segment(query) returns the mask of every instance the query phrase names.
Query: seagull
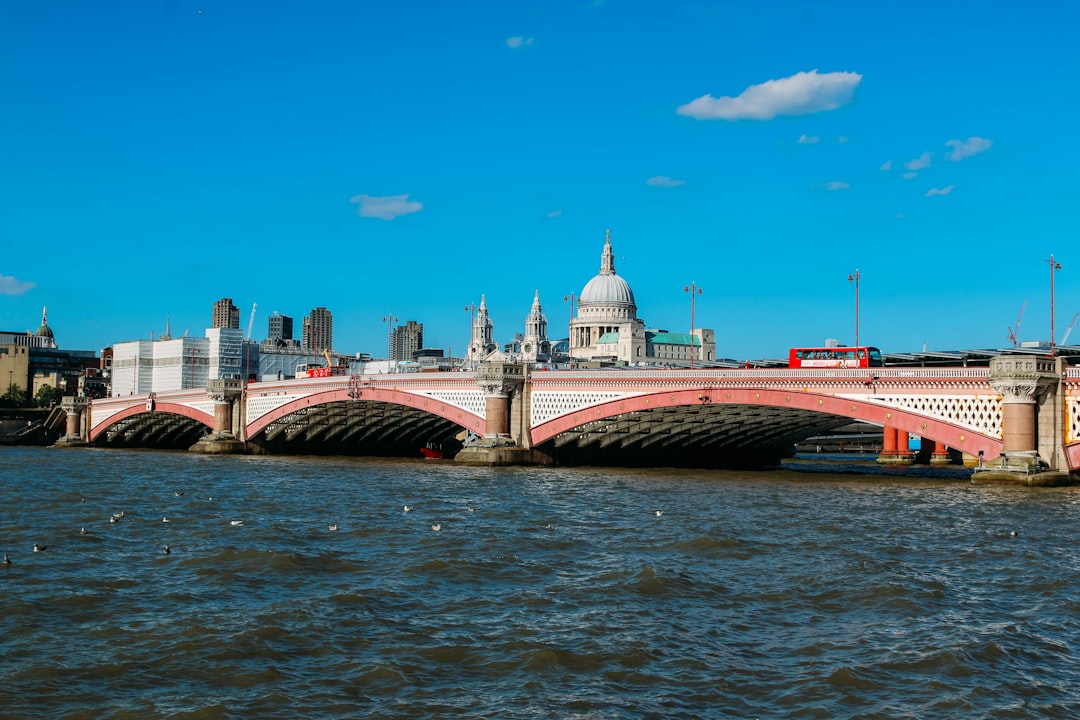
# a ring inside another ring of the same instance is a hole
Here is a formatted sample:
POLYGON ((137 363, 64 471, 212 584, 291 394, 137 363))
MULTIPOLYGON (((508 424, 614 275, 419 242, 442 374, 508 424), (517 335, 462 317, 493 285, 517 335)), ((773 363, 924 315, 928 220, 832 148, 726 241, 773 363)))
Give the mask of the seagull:
POLYGON ((407 505, 405 505, 403 509, 403 512, 407 513, 412 511, 412 507, 407 505))
POLYGON ((475 512, 475 508, 471 507, 467 507, 467 511, 470 512, 475 512))
POLYGON ((164 544, 163 554, 170 554, 171 552, 170 548, 168 544, 164 544))
POLYGON ((5 552, 3 559, 2 564, 6 565, 10 565, 12 563, 11 562, 7 554, 5 552))
POLYGON ((174 491, 174 495, 177 497, 183 496, 185 493, 181 491, 174 491))
POLYGON ((38 552, 43 551, 47 549, 47 546, 35 543, 33 547, 33 552, 38 552))
POLYGON ((338 529, 338 525, 336 524, 332 524, 328 525, 328 530, 331 531, 337 531, 338 529))
POLYGON ((659 517, 663 515, 663 511, 658 510, 654 512, 656 516, 659 517))
POLYGON ((230 520, 230 525, 235 526, 241 526, 245 523, 241 520, 232 520, 231 522, 230 520))
POLYGON ((126 512, 122 511, 118 513, 113 513, 112 516, 113 518, 118 520, 123 518, 126 512))
POLYGON ((431 526, 432 530, 437 532, 441 530, 441 525, 440 523, 436 523, 431 526))
POLYGON ((1012 537, 1016 537, 1018 535, 1017 531, 1013 530, 1010 533, 1011 538, 1012 537))
POLYGON ((86 534, 86 530, 85 527, 82 527, 80 531, 81 536, 86 534))

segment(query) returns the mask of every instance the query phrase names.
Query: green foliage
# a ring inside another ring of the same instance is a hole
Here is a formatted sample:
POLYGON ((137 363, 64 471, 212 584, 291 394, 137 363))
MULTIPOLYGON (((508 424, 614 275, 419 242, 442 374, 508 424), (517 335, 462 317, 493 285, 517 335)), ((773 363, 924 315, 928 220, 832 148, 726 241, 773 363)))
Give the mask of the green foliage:
POLYGON ((62 395, 61 391, 57 388, 47 384, 40 387, 34 398, 36 407, 47 407, 56 402, 60 402, 62 395))
POLYGON ((0 398, 6 401, 8 405, 16 407, 22 407, 26 406, 27 400, 27 395, 26 391, 20 388, 12 382, 4 394, 0 398))

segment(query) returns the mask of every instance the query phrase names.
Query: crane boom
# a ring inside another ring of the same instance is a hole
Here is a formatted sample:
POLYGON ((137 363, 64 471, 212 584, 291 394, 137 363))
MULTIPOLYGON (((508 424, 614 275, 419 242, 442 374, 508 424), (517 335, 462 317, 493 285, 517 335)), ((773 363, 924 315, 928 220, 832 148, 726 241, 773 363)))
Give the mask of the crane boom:
POLYGON ((247 340, 250 342, 252 334, 254 320, 257 303, 253 303, 252 309, 249 317, 249 321, 247 329, 247 340))
POLYGON ((1078 318, 1080 318, 1080 313, 1077 313, 1073 318, 1065 332, 1059 344, 1060 345, 1064 346, 1073 328, 1076 323, 1078 318))
POLYGON ((1027 300, 1025 299, 1022 304, 1015 327, 1009 326, 1009 339, 1015 348, 1018 344, 1018 333, 1024 312, 1026 308, 1027 300))

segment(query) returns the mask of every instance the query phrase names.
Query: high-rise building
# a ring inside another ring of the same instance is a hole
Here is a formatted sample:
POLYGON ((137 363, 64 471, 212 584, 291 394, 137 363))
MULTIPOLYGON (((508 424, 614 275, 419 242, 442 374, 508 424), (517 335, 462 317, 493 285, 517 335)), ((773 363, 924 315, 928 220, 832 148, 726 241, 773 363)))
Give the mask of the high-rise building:
POLYGON ((277 345, 285 345, 293 339, 293 318, 289 316, 279 314, 275 311, 268 319, 268 334, 267 338, 268 342, 277 345))
POLYGON ((391 360, 402 361, 413 361, 415 352, 423 348, 423 324, 410 320, 404 325, 399 325, 394 328, 391 338, 391 360))
POLYGON ((225 328, 238 329, 240 317, 239 310, 233 303, 232 298, 222 298, 214 303, 213 309, 212 328, 225 328))
POLYGON ((302 348, 316 352, 326 349, 330 350, 333 346, 333 324, 331 311, 324 307, 317 307, 312 309, 309 315, 304 317, 302 331, 302 348))

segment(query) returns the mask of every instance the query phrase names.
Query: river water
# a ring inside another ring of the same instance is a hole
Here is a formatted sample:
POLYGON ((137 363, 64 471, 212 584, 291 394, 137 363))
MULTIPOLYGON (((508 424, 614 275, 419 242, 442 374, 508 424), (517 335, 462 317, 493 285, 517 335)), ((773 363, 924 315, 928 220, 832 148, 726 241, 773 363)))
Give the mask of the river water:
POLYGON ((1080 563, 1077 551, 1080 490, 970 486, 965 470, 905 474, 827 461, 758 472, 602 469, 466 468, 447 462, 332 458, 230 457, 96 449, 1 448, 0 548, 12 561, 0 569, 0 718, 1070 718, 1080 716, 1080 563))

